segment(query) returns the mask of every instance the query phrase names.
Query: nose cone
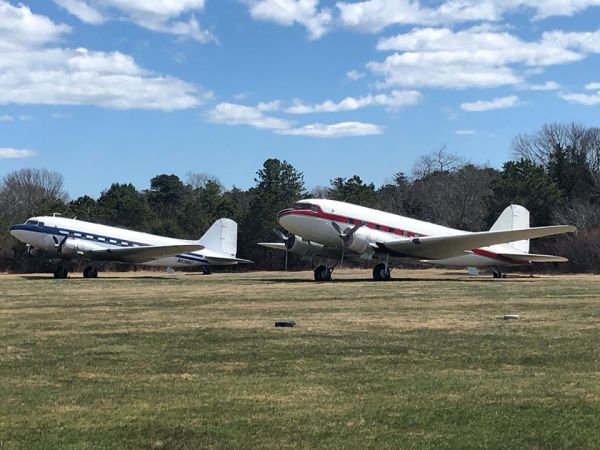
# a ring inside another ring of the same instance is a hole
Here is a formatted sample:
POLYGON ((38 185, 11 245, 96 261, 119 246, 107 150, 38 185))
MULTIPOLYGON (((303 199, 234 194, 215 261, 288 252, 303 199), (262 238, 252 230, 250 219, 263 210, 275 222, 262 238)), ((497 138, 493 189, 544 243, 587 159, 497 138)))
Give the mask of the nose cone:
POLYGON ((14 225, 10 227, 10 234, 14 237, 20 240, 22 240, 23 232, 21 225, 20 224, 18 225, 14 225))
POLYGON ((280 225, 286 229, 288 229, 285 225, 290 223, 290 218, 291 212, 294 210, 290 209, 284 209, 277 214, 277 219, 280 225))

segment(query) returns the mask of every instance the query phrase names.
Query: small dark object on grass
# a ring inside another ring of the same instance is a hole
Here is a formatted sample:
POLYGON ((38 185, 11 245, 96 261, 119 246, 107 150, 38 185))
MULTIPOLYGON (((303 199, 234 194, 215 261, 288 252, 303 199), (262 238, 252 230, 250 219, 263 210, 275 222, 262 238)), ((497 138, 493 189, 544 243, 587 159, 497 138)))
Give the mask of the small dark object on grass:
POLYGON ((291 320, 287 321, 276 321, 275 323, 275 327, 294 327, 296 324, 296 322, 291 320))
POLYGON ((504 320, 518 320, 520 319, 519 315, 507 314, 508 315, 504 315, 504 320))

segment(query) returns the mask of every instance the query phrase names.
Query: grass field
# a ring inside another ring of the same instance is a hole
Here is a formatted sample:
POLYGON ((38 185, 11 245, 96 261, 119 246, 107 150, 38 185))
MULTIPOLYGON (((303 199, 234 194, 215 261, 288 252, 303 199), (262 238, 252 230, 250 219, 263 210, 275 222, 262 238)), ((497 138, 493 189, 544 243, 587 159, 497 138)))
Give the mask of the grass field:
POLYGON ((311 272, 198 275, 135 274, 129 275, 100 274, 102 278, 58 280, 39 276, 0 276, 0 449, 164 448, 169 449, 223 448, 600 448, 600 276, 515 277, 503 280, 429 271, 395 271, 397 280, 385 283, 370 282, 368 270, 335 272, 336 281, 326 284, 313 283, 311 272), (273 328, 279 318, 297 321, 296 328, 273 328), (503 321, 503 314, 520 314, 520 321, 503 321))

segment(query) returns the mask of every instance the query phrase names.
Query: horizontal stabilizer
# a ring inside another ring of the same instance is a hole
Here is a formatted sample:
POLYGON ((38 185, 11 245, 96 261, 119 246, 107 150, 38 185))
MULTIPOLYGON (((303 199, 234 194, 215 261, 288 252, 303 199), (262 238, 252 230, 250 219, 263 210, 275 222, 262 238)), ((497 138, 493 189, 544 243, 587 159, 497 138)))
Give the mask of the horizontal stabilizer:
POLYGON ((504 257, 519 261, 528 262, 568 262, 568 259, 560 256, 551 255, 535 254, 524 254, 502 253, 498 253, 498 255, 504 257))
POLYGON ((576 227, 565 225, 530 228, 517 230, 489 231, 447 236, 437 236, 419 237, 378 243, 379 248, 400 256, 414 257, 426 259, 441 259, 459 256, 472 249, 511 242, 548 236, 576 231, 576 227))
POLYGON ((114 261, 132 263, 138 263, 139 264, 166 257, 175 256, 180 253, 196 251, 204 249, 204 246, 199 244, 182 244, 180 245, 152 246, 122 247, 123 248, 111 248, 99 250, 94 250, 86 253, 86 255, 99 260, 114 261))
POLYGON ((205 257, 208 262, 212 264, 219 265, 225 265, 229 263, 233 264, 236 263, 241 263, 254 264, 254 261, 239 258, 235 257, 225 257, 227 256, 220 257, 211 255, 205 257))
POLYGON ((273 249, 286 251, 286 248, 285 243, 277 242, 275 243, 258 243, 257 245, 273 249))

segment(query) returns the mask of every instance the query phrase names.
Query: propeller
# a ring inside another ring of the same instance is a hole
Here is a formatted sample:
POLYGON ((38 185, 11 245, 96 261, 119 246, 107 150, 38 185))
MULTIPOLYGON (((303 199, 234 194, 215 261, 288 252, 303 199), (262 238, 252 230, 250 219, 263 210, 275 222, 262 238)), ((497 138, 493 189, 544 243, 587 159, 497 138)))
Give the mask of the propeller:
POLYGON ((57 248, 57 251, 58 255, 62 255, 62 248, 64 244, 68 238, 68 236, 66 236, 59 242, 58 238, 55 236, 53 236, 53 237, 55 248, 57 248))
POLYGON ((362 221, 358 223, 352 228, 347 228, 343 230, 337 222, 333 221, 331 223, 333 227, 337 232, 342 242, 342 251, 340 263, 340 269, 343 265, 343 263, 345 254, 345 250, 348 245, 348 243, 352 237, 362 226, 366 225, 366 223, 362 221))
POLYGON ((278 237, 284 242, 286 250, 285 251, 285 271, 289 270, 288 269, 288 254, 289 250, 293 247, 295 239, 295 236, 292 234, 285 235, 284 233, 277 229, 273 229, 274 234, 278 237))

